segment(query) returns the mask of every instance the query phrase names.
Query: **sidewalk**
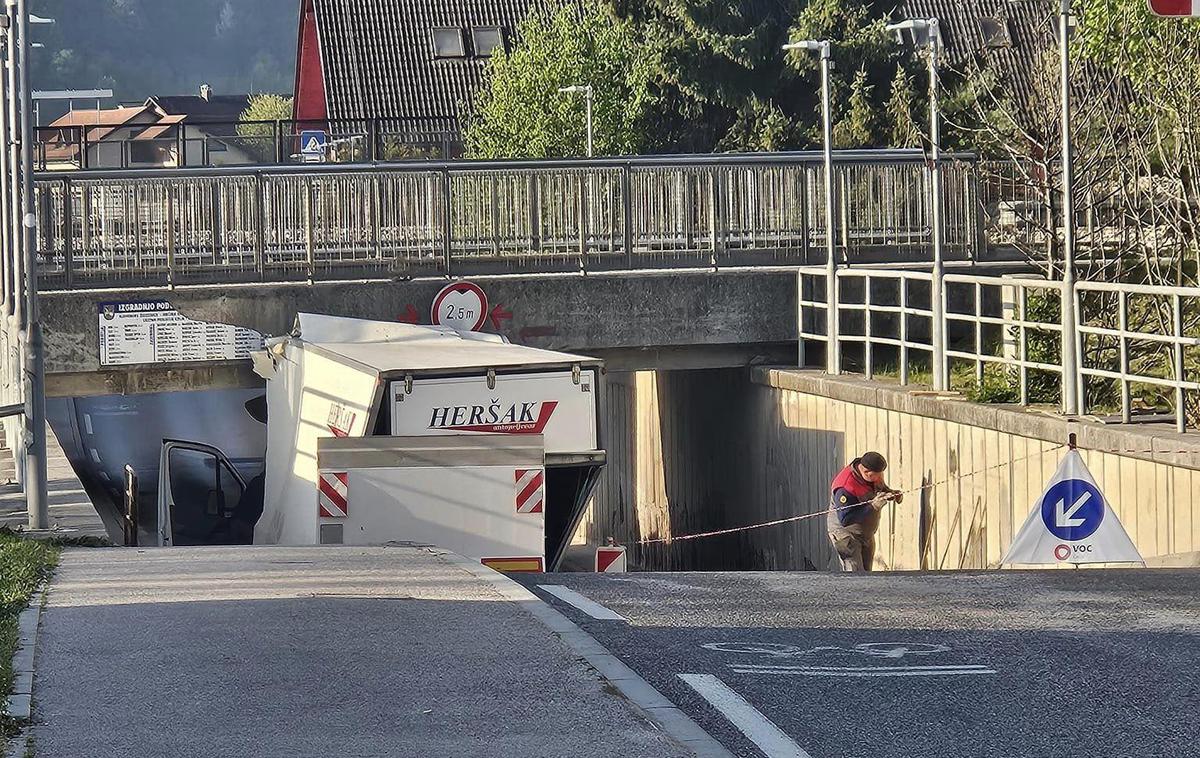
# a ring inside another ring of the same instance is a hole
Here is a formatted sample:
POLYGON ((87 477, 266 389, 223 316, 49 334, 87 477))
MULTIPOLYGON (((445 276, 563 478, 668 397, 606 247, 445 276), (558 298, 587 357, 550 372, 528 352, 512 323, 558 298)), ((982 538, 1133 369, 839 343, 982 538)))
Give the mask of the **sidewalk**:
MULTIPOLYGON (((50 522, 50 530, 27 533, 34 537, 89 538, 109 541, 110 537, 105 525, 67 459, 56 437, 47 427, 47 470, 50 522)), ((25 496, 19 484, 0 484, 0 527, 6 527, 14 531, 27 531, 28 517, 25 496)), ((114 523, 113 528, 119 533, 120 526, 114 523)))
POLYGON ((689 754, 648 723, 540 623, 490 585, 443 558, 416 548, 243 548, 75 549, 65 552, 42 617, 34 689, 34 742, 37 758, 279 756, 547 756, 673 756, 689 754))

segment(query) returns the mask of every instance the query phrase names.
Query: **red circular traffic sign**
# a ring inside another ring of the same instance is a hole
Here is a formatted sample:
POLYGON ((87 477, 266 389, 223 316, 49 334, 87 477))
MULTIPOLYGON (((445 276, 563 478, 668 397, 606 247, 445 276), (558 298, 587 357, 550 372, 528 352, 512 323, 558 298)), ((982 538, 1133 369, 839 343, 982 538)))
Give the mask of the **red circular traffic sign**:
POLYGON ((471 282, 464 281, 450 284, 443 288, 434 299, 431 311, 431 322, 436 325, 446 326, 463 331, 479 331, 486 321, 488 312, 488 299, 483 290, 477 285, 471 282))

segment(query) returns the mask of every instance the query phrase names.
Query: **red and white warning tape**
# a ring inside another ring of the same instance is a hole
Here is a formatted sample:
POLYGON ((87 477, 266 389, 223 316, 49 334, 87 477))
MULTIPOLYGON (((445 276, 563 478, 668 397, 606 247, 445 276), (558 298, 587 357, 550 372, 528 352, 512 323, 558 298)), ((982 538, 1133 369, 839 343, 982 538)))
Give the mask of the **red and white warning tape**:
MULTIPOLYGON (((812 519, 826 517, 830 511, 838 511, 856 506, 849 505, 833 508, 827 506, 816 512, 780 519, 748 525, 687 535, 632 541, 628 545, 640 545, 657 544, 693 540, 754 530, 812 519)), ((912 494, 935 488, 959 479, 979 475, 1023 461, 1041 457, 1050 453, 1061 451, 1067 445, 1060 445, 1025 456, 1007 460, 998 464, 969 472, 961 473, 947 479, 928 483, 905 490, 895 490, 902 494, 912 494)))

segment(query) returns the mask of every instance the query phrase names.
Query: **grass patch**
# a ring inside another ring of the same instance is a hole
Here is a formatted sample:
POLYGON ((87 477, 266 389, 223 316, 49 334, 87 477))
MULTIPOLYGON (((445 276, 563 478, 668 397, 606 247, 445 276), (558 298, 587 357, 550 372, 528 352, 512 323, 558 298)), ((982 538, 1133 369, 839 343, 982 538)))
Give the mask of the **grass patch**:
MULTIPOLYGON (((55 545, 24 539, 3 528, 0 532, 0 704, 7 700, 13 685, 12 658, 17 642, 17 628, 18 616, 28 604, 31 597, 57 564, 60 548, 55 545)), ((16 725, 5 717, 0 723, 0 740, 16 725)))

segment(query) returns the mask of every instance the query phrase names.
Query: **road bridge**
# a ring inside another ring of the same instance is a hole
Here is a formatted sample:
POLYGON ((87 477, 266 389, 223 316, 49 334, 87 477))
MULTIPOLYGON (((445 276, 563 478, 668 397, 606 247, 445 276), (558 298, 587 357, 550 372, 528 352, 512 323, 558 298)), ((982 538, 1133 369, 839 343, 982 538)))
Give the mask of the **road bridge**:
MULTIPOLYGON (((928 165, 919 151, 840 152, 835 158, 835 227, 829 231, 824 216, 823 164, 819 153, 668 157, 526 162, 424 162, 336 166, 48 173, 37 179, 38 236, 51 394, 71 396, 234 386, 254 381, 244 365, 157 365, 100 372, 96 318, 101 302, 164 299, 196 320, 242 325, 267 335, 283 333, 299 310, 368 318, 424 320, 434 295, 448 277, 486 277, 490 300, 501 308, 488 328, 527 344, 597 353, 628 369, 721 367, 771 360, 793 363, 796 334, 794 266, 824 260, 827 235, 833 233, 838 257, 849 263, 903 263, 930 258, 928 165)), ((947 258, 962 262, 977 260, 983 247, 978 184, 971 156, 952 156, 946 167, 947 258)))
MULTIPOLYGON (((931 241, 929 171, 922 153, 915 151, 840 152, 835 158, 835 229, 826 229, 821 155, 812 153, 661 157, 529 162, 423 162, 333 166, 77 172, 40 174, 37 183, 39 257, 43 289, 325 280, 368 277, 457 276, 503 273, 585 272, 750 265, 792 265, 824 261, 827 235, 833 233, 839 258, 851 263, 928 259, 931 241)), ((946 257, 964 261, 983 249, 978 181, 971 155, 952 156, 945 165, 946 257)))

